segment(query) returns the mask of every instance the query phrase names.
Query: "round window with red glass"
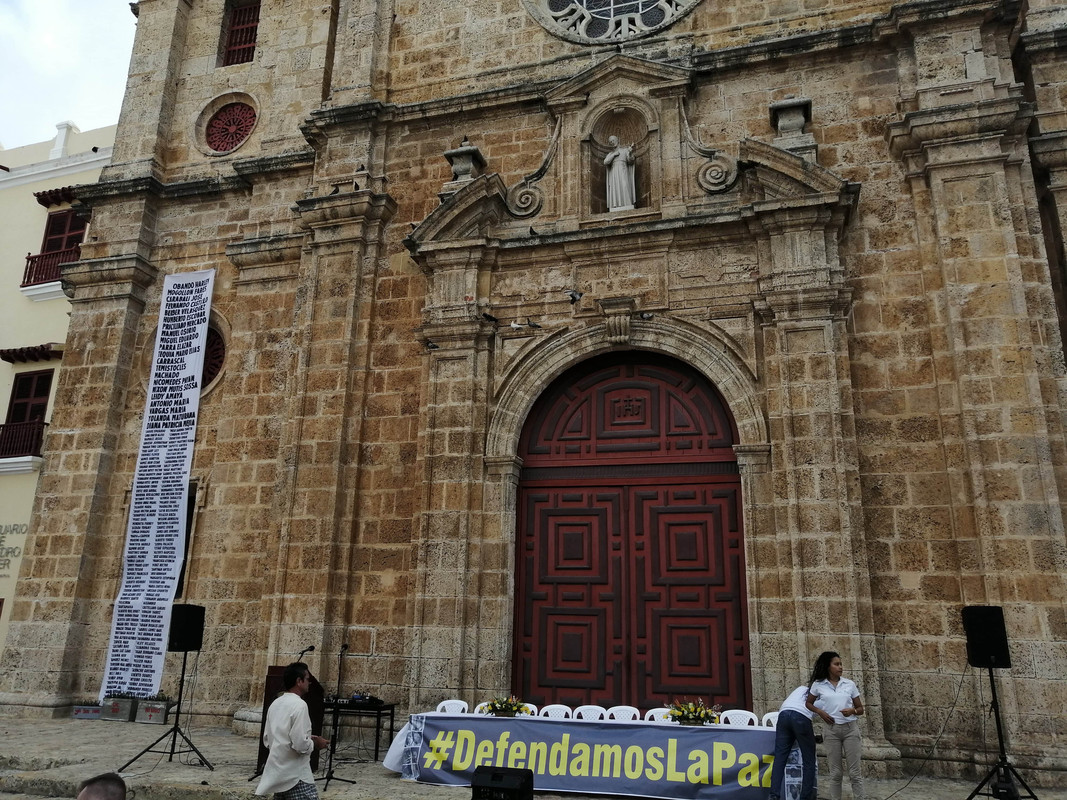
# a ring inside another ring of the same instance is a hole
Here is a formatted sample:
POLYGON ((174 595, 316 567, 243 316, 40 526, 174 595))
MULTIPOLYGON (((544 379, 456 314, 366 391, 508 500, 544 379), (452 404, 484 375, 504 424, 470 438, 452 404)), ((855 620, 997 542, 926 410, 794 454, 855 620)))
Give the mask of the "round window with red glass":
POLYGON ((244 142, 252 132, 256 122, 256 111, 249 105, 238 101, 223 106, 210 117, 205 129, 205 139, 208 146, 213 151, 223 153, 232 151, 244 142))

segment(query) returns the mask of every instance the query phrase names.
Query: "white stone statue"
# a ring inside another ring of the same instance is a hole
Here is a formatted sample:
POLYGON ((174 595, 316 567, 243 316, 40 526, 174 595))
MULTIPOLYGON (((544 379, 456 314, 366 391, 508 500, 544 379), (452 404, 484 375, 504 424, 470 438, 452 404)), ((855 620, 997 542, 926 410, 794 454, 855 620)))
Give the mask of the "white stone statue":
POLYGON ((613 150, 603 159, 606 168, 606 198, 609 211, 631 210, 635 208, 636 193, 635 188, 635 172, 634 168, 635 158, 631 147, 620 146, 618 136, 611 135, 608 141, 613 150))

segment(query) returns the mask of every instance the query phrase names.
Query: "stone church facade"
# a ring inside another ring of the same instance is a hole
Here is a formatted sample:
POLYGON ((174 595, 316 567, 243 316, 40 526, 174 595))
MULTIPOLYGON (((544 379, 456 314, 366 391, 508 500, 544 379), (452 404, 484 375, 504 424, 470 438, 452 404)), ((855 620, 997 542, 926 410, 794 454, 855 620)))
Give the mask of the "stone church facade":
POLYGON ((970 776, 984 772, 997 738, 986 722, 988 675, 967 668, 962 606, 1003 606, 1013 665, 996 673, 1012 760, 1039 784, 1060 782, 1067 765, 1066 565, 1062 234, 1067 180, 1066 6, 1040 0, 733 2, 599 4, 560 0, 460 4, 431 0, 139 0, 137 39, 111 167, 77 195, 93 214, 81 260, 63 271, 73 290, 70 331, 1 677, 5 713, 62 709, 96 692, 104 665, 164 274, 213 268, 217 372, 201 394, 186 572, 179 599, 207 607, 196 710, 227 717, 260 703, 265 670, 313 644, 312 668, 331 687, 345 643, 343 683, 420 710, 452 695, 476 702, 511 690, 543 701, 654 704, 689 695, 771 711, 825 649, 837 649, 865 698, 864 740, 869 774, 895 774, 933 751, 937 771, 970 776), (610 209, 605 188, 614 144, 630 149, 634 208, 610 209))

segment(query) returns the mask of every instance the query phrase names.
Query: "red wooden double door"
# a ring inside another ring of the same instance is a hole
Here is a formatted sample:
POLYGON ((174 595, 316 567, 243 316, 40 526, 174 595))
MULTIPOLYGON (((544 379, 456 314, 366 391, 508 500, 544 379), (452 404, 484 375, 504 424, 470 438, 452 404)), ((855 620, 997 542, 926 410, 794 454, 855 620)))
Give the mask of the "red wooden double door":
POLYGON ((749 707, 750 682, 739 477, 733 449, 737 433, 721 399, 712 386, 691 368, 670 359, 629 354, 591 361, 561 376, 534 406, 523 433, 520 453, 524 462, 518 502, 513 690, 529 702, 654 707, 676 698, 701 698, 735 707, 749 707))

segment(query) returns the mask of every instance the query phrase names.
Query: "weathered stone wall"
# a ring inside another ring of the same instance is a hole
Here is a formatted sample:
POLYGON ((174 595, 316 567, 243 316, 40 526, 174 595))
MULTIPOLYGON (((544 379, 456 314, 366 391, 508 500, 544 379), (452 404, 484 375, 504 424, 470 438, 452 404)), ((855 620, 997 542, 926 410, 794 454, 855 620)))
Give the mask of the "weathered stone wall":
POLYGON ((139 33, 113 167, 86 193, 96 238, 66 275, 76 286, 70 336, 0 689, 8 710, 61 706, 93 692, 100 678, 115 593, 163 274, 214 266, 213 323, 228 345, 224 371, 203 395, 193 473, 198 492, 185 598, 208 607, 198 704, 219 715, 258 704, 263 672, 314 643, 313 668, 331 686, 340 645, 350 645, 343 682, 420 709, 455 694, 475 701, 510 688, 518 434, 533 402, 552 379, 587 358, 619 348, 676 356, 705 374, 723 395, 739 430, 754 704, 775 708, 823 648, 838 649, 864 692, 869 769, 885 773, 926 754, 948 716, 938 769, 965 773, 983 758, 984 675, 971 673, 949 718, 966 659, 959 610, 970 603, 1004 606, 1015 666, 998 674, 1013 755, 1028 768, 1065 769, 1064 482, 1062 292, 1063 72, 1055 43, 1067 16, 1058 6, 1034 4, 1027 31, 1007 2, 934 3, 702 4, 667 31, 614 52, 552 37, 520 5, 292 3, 264 14, 254 63, 217 68, 220 9, 179 0, 141 0, 139 33), (641 135, 643 205, 631 212, 603 213, 594 166, 614 124, 641 135), (213 103, 240 96, 258 109, 256 130, 234 153, 206 155, 196 142, 213 103), (443 155, 467 140, 486 161, 479 174, 454 175, 443 155))

